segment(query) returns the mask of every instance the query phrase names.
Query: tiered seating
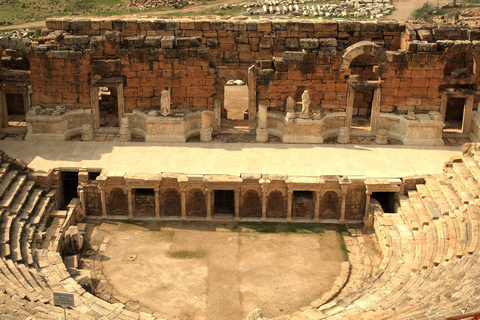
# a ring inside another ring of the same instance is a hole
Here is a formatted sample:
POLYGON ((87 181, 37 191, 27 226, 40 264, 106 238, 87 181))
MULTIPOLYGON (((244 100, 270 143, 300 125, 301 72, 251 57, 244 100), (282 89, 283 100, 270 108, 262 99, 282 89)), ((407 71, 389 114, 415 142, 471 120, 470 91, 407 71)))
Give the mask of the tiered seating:
MULTIPOLYGON (((288 319, 433 319, 460 315, 467 312, 480 312, 480 296, 477 291, 480 286, 480 226, 480 150, 473 149, 473 155, 466 155, 462 158, 455 158, 446 164, 443 174, 427 176, 424 184, 417 185, 415 190, 408 191, 406 196, 400 196, 400 208, 396 214, 380 214, 375 217, 375 229, 384 252, 384 257, 377 273, 360 288, 354 292, 339 296, 331 302, 322 306, 314 312, 308 310, 288 319)), ((480 149, 480 144, 473 148, 480 149)))
POLYGON ((21 172, 11 169, 10 163, 1 163, 0 168, 0 319, 57 319, 62 317, 63 309, 53 306, 53 291, 71 292, 75 294, 76 307, 72 310, 68 310, 68 319, 154 319, 150 314, 132 312, 125 309, 123 303, 112 304, 104 301, 88 293, 77 283, 73 279, 67 271, 60 255, 57 251, 48 251, 59 248, 62 234, 68 227, 73 213, 73 209, 69 211, 69 216, 57 215, 50 227, 46 230, 47 220, 53 208, 51 197, 54 192, 45 195, 42 189, 35 186, 34 181, 28 181, 27 176, 21 172))

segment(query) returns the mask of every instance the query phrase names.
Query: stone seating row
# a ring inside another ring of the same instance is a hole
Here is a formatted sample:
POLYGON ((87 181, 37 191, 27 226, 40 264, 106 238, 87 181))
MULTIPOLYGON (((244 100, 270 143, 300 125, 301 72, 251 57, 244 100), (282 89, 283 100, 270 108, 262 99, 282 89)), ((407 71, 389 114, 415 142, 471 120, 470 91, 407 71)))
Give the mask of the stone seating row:
POLYGON ((50 233, 46 231, 47 219, 53 207, 50 196, 43 194, 43 190, 34 186, 34 181, 28 181, 27 176, 16 170, 10 170, 10 163, 1 163, 0 168, 0 319, 57 319, 62 316, 63 312, 61 308, 53 306, 53 291, 71 292, 75 294, 76 305, 73 310, 68 310, 69 319, 155 319, 151 315, 144 313, 138 313, 125 310, 123 303, 112 304, 104 301, 88 293, 77 283, 73 279, 67 271, 58 251, 51 252, 47 248, 59 250, 62 239, 62 234, 68 227, 68 219, 59 217, 54 219, 50 233))
POLYGON ((375 229, 383 250, 383 260, 377 271, 361 287, 346 294, 341 293, 332 301, 322 306, 314 312, 302 313, 289 317, 290 319, 432 319, 457 315, 467 312, 480 311, 480 298, 478 294, 480 286, 480 249, 479 225, 480 217, 479 196, 480 150, 476 150, 473 155, 454 159, 447 163, 442 174, 425 176, 425 184, 418 184, 415 190, 410 190, 400 197, 400 206, 397 213, 381 213, 375 216, 375 229))

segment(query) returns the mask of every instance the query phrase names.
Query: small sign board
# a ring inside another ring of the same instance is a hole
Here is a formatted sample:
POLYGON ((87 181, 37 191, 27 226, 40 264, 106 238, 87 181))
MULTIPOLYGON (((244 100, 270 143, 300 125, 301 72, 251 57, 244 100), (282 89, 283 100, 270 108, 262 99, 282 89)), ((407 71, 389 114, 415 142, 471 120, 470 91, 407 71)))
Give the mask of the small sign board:
POLYGON ((70 307, 74 307, 74 295, 73 293, 59 292, 53 291, 53 297, 54 305, 57 306, 70 307))

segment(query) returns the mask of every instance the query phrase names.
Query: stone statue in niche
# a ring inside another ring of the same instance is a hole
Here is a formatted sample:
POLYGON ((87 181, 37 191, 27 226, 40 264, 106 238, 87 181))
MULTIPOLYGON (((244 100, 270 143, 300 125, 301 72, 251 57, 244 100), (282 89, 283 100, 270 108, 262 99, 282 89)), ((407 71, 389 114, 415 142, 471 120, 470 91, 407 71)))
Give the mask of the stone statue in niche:
POLYGON ((309 95, 308 90, 305 90, 303 94, 302 95, 302 109, 300 114, 300 118, 304 118, 305 119, 310 117, 309 106, 311 101, 309 95))
POLYGON ((166 116, 170 115, 171 111, 171 103, 170 94, 169 90, 163 90, 161 93, 161 114, 162 116, 166 116))

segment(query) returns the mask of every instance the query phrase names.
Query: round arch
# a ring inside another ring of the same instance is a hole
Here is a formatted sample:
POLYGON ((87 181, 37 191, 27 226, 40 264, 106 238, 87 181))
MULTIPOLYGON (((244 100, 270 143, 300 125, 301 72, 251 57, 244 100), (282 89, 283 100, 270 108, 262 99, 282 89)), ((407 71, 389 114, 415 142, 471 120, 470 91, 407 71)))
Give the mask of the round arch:
POLYGON ((369 41, 362 41, 348 47, 344 52, 342 57, 340 69, 345 70, 350 69, 350 65, 353 60, 359 56, 366 54, 368 54, 376 58, 378 62, 379 66, 379 76, 387 69, 387 56, 385 51, 381 47, 374 43, 369 41))

